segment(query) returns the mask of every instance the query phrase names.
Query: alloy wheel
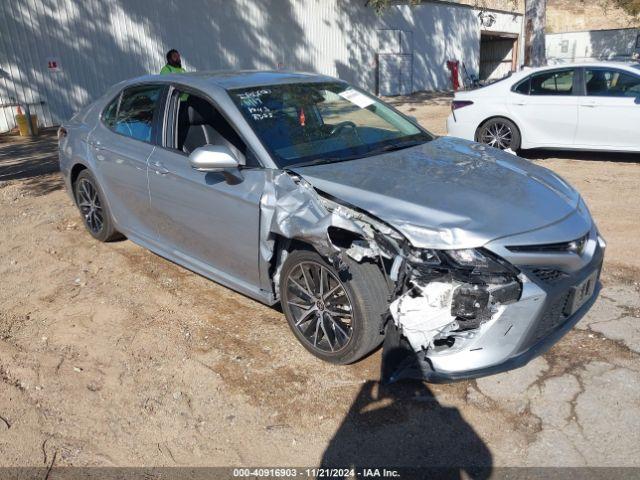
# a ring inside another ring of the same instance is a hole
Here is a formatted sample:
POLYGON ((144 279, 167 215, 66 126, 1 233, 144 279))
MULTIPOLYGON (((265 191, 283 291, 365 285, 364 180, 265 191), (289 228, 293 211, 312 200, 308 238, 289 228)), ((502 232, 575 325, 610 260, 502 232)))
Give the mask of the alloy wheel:
POLYGON ((350 299, 341 281, 326 267, 318 263, 310 261, 300 263, 293 268, 286 279, 286 294, 284 299, 293 318, 293 324, 310 347, 325 353, 337 352, 346 347, 352 337, 353 331, 353 311, 350 299))
POLYGON ((483 129, 481 137, 481 143, 483 143, 499 149, 504 150, 510 147, 513 139, 513 133, 511 127, 501 122, 494 122, 483 129))
POLYGON ((78 206, 85 220, 86 225, 93 233, 97 234, 102 229, 104 222, 104 215, 97 189, 90 181, 83 177, 78 183, 76 192, 78 206))

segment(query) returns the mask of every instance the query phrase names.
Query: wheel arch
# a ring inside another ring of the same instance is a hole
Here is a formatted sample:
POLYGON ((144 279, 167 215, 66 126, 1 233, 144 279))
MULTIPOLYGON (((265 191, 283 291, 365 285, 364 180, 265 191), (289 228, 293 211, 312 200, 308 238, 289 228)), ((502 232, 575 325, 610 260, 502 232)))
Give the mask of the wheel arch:
POLYGON ((495 119, 502 119, 507 120, 513 123, 517 128, 521 143, 521 149, 524 142, 524 138, 522 133, 522 129, 518 121, 514 120, 512 117, 502 114, 497 114, 488 117, 481 121, 478 125, 474 133, 474 141, 478 142, 478 135, 481 128, 488 122, 495 119))
MULTIPOLYGON (((279 289, 278 287, 280 272, 286 258, 287 254, 297 250, 306 250, 315 252, 328 262, 332 263, 327 257, 317 250, 311 242, 296 238, 288 238, 278 234, 274 234, 274 243, 273 252, 267 266, 267 274, 266 283, 270 284, 276 301, 280 301, 279 289)), ((339 248, 344 252, 350 245, 353 240, 357 240, 360 236, 353 232, 339 227, 331 226, 327 234, 327 242, 339 248)), ((378 262, 376 260, 375 264, 382 275, 386 277, 385 273, 378 262)))
POLYGON ((270 259, 264 263, 265 267, 261 268, 261 275, 264 274, 264 280, 260 281, 264 288, 269 288, 272 292, 273 298, 276 303, 280 301, 279 280, 281 270, 287 255, 292 251, 298 249, 304 249, 316 251, 311 244, 298 240, 288 238, 278 234, 273 234, 273 250, 270 259))
POLYGON ((73 189, 73 187, 78 177, 83 170, 88 170, 88 169, 87 165, 83 164, 84 163, 76 162, 72 167, 69 174, 70 184, 73 189))
POLYGON ((75 205, 76 202, 75 185, 78 176, 84 171, 88 171, 94 178, 103 194, 103 201, 105 202, 111 213, 111 217, 114 224, 117 228, 120 228, 119 222, 117 217, 113 210, 109 197, 105 191, 104 188, 96 174, 94 169, 85 163, 77 161, 71 168, 69 172, 69 180, 70 194, 75 205))
POLYGON ((279 287, 282 291, 281 306, 290 327, 302 345, 314 355, 326 361, 342 364, 349 364, 359 360, 378 348, 384 339, 384 326, 388 317, 389 295, 388 286, 376 262, 366 261, 358 262, 349 258, 343 259, 349 268, 338 267, 334 265, 314 249, 304 250, 294 249, 284 262, 279 280, 279 287), (304 339, 302 334, 293 323, 295 319, 286 301, 290 293, 287 280, 300 262, 313 262, 318 263, 319 260, 326 265, 320 268, 328 268, 331 273, 341 284, 346 294, 350 309, 355 314, 350 318, 354 321, 358 319, 357 325, 352 331, 356 340, 339 351, 347 355, 332 358, 326 349, 322 352, 310 347, 310 343, 304 339))

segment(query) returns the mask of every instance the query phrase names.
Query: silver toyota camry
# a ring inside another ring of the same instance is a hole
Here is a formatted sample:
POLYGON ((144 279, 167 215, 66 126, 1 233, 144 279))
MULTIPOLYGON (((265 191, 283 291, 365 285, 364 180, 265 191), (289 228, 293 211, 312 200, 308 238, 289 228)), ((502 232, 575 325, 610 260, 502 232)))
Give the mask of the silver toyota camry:
POLYGON ((253 71, 139 77, 119 84, 59 128, 60 167, 68 189, 81 214, 88 232, 100 242, 125 237, 180 265, 269 305, 280 303, 293 334, 308 351, 326 361, 342 364, 355 362, 384 343, 383 360, 392 366, 385 373, 387 381, 400 378, 409 370, 430 381, 448 381, 481 376, 521 366, 553 344, 576 323, 596 299, 605 245, 582 198, 570 185, 550 171, 511 154, 465 140, 434 136, 381 100, 335 78, 310 74, 253 71))

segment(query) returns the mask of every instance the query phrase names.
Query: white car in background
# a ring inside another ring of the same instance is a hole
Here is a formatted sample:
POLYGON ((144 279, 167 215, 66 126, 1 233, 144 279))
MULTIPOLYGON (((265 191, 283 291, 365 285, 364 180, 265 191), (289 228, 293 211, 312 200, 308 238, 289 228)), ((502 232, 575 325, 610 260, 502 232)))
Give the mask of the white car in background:
POLYGON ((543 148, 640 152, 640 64, 608 62, 572 64, 523 70, 493 84, 473 91, 457 92, 452 103, 452 112, 447 121, 448 135, 487 144, 498 148, 516 151, 520 149, 543 148))

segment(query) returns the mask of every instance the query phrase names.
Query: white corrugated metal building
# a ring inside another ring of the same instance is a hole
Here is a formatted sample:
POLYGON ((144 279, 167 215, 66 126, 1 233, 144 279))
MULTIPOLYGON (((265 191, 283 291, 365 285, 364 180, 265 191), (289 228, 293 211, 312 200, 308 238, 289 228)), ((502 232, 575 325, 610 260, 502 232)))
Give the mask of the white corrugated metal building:
MULTIPOLYGON (((488 77, 506 64, 515 66, 520 56, 518 39, 522 32, 522 15, 513 12, 479 10, 451 1, 426 1, 417 6, 396 4, 380 17, 361 0, 183 0, 179 2, 162 0, 22 0, 18 2, 0 2, 0 105, 16 100, 30 103, 43 126, 55 125, 98 96, 109 86, 123 79, 158 71, 164 63, 164 53, 170 48, 179 49, 186 70, 253 69, 291 69, 324 73, 350 81, 372 92, 394 94, 425 90, 447 90, 451 84, 447 60, 463 61, 471 75, 480 74, 481 41, 507 40, 506 48, 486 48, 482 71, 488 77)), ((14 127, 15 107, 1 107, 0 112, 0 132, 14 127)))

